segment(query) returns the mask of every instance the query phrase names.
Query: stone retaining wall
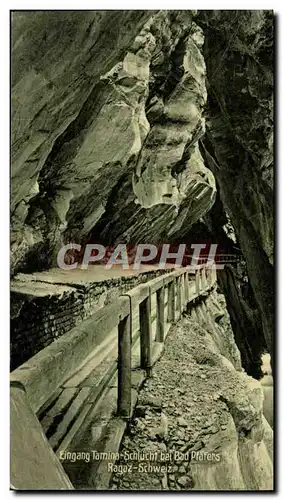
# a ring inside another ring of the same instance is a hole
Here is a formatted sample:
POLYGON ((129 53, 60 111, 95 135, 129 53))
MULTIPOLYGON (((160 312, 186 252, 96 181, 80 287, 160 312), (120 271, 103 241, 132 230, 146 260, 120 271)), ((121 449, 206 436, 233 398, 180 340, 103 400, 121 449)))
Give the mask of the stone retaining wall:
POLYGON ((66 284, 44 283, 44 290, 38 290, 39 281, 24 281, 28 275, 21 275, 22 280, 12 282, 11 295, 11 370, 16 368, 35 354, 95 312, 96 310, 126 291, 141 283, 150 280, 165 271, 149 271, 133 276, 124 276, 94 283, 66 284), (22 292, 19 286, 19 281, 22 286, 22 292))

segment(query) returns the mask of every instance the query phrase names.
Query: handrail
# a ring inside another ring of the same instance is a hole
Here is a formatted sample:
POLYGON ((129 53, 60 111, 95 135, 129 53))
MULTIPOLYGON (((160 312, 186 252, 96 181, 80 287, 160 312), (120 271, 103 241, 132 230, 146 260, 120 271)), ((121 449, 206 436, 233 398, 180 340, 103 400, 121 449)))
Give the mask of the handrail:
MULTIPOLYGON (((165 289, 168 288, 167 308, 168 312, 167 323, 171 324, 175 320, 177 315, 181 316, 183 309, 187 307, 190 302, 205 294, 214 286, 216 279, 216 270, 215 265, 200 265, 193 270, 189 268, 180 268, 140 285, 129 291, 110 304, 96 311, 92 316, 41 351, 11 373, 10 383, 12 388, 25 392, 29 407, 37 421, 36 414, 42 406, 63 383, 76 371, 82 366, 93 348, 98 345, 113 328, 118 327, 118 380, 117 401, 118 415, 125 420, 129 419, 132 413, 132 334, 133 310, 139 307, 140 341, 140 365, 150 377, 153 363, 153 354, 154 342, 161 344, 165 341, 165 314, 164 297, 165 289), (157 331, 157 338, 153 342, 151 327, 151 296, 156 293, 157 331), (189 285, 189 276, 195 273, 195 289, 192 294, 189 285)), ((16 434, 15 422, 11 422, 11 435, 16 434)), ((28 443, 32 451, 33 442, 28 443)), ((62 468, 61 464, 56 463, 57 468, 62 468)))
POLYGON ((63 381, 68 379, 80 364, 82 364, 96 344, 97 345, 105 338, 105 332, 111 331, 130 311, 129 302, 126 297, 121 296, 114 302, 98 310, 90 317, 82 323, 68 332, 35 355, 29 360, 13 371, 10 376, 11 385, 17 385, 21 384, 26 391, 32 408, 36 413, 44 403, 60 385, 63 381))

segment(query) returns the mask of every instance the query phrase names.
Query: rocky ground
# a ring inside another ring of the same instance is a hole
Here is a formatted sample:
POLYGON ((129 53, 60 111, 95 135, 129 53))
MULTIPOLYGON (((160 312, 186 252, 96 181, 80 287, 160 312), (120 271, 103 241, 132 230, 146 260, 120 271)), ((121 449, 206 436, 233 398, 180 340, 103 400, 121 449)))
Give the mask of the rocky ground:
MULTIPOLYGON (((240 458, 242 446, 246 446, 246 437, 261 448, 264 431, 262 412, 263 393, 259 383, 244 373, 240 367, 236 348, 231 337, 231 331, 212 321, 211 308, 200 306, 198 310, 198 318, 187 315, 171 330, 166 342, 166 348, 163 357, 156 363, 152 378, 148 379, 140 393, 134 417, 124 438, 120 452, 120 459, 113 474, 111 488, 121 490, 179 490, 202 489, 269 489, 272 483, 270 475, 272 471, 268 453, 259 451, 260 458, 254 468, 260 467, 259 474, 255 471, 250 479, 246 478, 240 458), (211 319, 205 330, 196 320, 204 320, 204 316, 211 319)), ((224 318, 223 325, 228 321, 224 318)))

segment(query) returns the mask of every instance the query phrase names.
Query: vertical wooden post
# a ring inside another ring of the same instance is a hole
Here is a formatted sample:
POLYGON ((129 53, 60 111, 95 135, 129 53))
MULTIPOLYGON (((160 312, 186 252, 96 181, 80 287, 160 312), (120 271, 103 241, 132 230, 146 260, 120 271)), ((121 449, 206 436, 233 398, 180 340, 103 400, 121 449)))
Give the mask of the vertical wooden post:
POLYGON ((180 318, 182 314, 182 310, 181 293, 181 276, 178 276, 176 280, 177 290, 177 299, 176 310, 178 313, 178 318, 180 318))
POLYGON ((216 266, 214 263, 211 267, 211 286, 214 285, 215 282, 217 278, 216 266))
POLYGON ((189 301, 189 274, 187 271, 185 274, 184 272, 184 277, 185 283, 184 281, 185 289, 185 298, 186 308, 189 301))
POLYGON ((211 287, 212 283, 212 266, 210 265, 207 269, 207 279, 209 287, 211 287))
POLYGON ((208 285, 206 277, 207 268, 206 265, 203 269, 203 273, 204 289, 208 288, 207 287, 207 283, 208 285))
POLYGON ((175 280, 173 279, 168 285, 168 322, 171 323, 175 321, 175 280))
POLYGON ((182 312, 185 308, 185 302, 186 304, 185 295, 185 275, 184 272, 181 276, 181 296, 182 312))
POLYGON ((196 283, 195 281, 196 285, 196 291, 197 297, 200 293, 200 269, 196 269, 195 277, 196 283))
POLYGON ((209 279, 210 277, 210 268, 208 265, 206 268, 206 284, 208 288, 210 285, 209 279))
POLYGON ((118 328, 118 415, 124 418, 130 418, 131 414, 131 408, 132 404, 131 399, 131 349, 132 345, 131 332, 131 314, 129 314, 119 323, 118 328))
POLYGON ((157 315, 157 330, 156 341, 160 342, 164 342, 164 295, 165 295, 164 291, 164 287, 163 287, 158 290, 157 289, 156 295, 157 315))
POLYGON ((205 268, 204 266, 201 270, 202 279, 201 280, 201 289, 204 291, 206 287, 206 279, 205 268))
POLYGON ((151 299, 150 295, 139 305, 140 330, 140 347, 141 363, 141 367, 145 369, 148 377, 152 376, 151 375, 152 363, 152 336, 151 313, 151 299))

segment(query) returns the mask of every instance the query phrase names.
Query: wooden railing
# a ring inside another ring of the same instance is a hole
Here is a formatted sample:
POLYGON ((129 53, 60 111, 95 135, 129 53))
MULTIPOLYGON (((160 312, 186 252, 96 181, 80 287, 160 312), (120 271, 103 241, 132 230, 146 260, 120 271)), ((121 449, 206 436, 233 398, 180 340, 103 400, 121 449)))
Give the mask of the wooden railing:
POLYGON ((44 349, 11 373, 11 480, 16 488, 29 489, 37 489, 34 485, 40 483, 40 489, 72 489, 72 486, 60 462, 54 453, 42 430, 36 415, 60 385, 80 370, 95 347, 100 345, 113 328, 118 328, 118 365, 117 414, 124 420, 128 420, 131 416, 133 408, 132 391, 132 352, 136 339, 133 339, 133 321, 135 310, 139 310, 140 365, 150 377, 153 364, 162 351, 166 335, 172 323, 180 318, 184 309, 197 298, 209 292, 216 282, 216 273, 215 266, 208 267, 204 265, 196 269, 180 268, 140 285, 121 296, 114 302, 95 312, 92 316, 44 349), (156 295, 156 338, 152 336, 152 313, 151 309, 153 296, 156 295), (34 458, 34 449, 43 449, 50 462, 43 463, 34 458), (26 427, 18 424, 18 416, 26 423, 26 427), (28 427, 30 423, 37 430, 33 433, 28 427), (167 298, 167 318, 165 314, 165 294, 167 298), (48 466, 51 473, 46 473, 48 466))
POLYGON ((118 414, 124 418, 130 418, 132 410, 131 391, 132 384, 131 379, 132 325, 132 316, 135 308, 139 307, 140 354, 140 365, 146 372, 147 376, 151 376, 154 348, 156 344, 164 343, 165 337, 165 290, 168 289, 168 298, 167 302, 168 314, 167 322, 169 325, 179 318, 187 305, 203 294, 208 292, 214 284, 216 280, 216 273, 214 267, 209 267, 203 266, 195 270, 195 281, 192 287, 189 287, 190 282, 189 277, 193 273, 183 268, 177 270, 135 288, 127 294, 130 300, 130 309, 128 314, 119 322, 118 333, 119 338, 118 345, 118 414), (151 307, 152 297, 156 293, 156 338, 154 342, 152 338, 151 307))

